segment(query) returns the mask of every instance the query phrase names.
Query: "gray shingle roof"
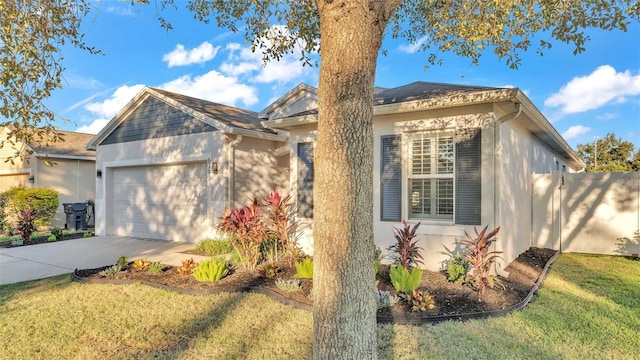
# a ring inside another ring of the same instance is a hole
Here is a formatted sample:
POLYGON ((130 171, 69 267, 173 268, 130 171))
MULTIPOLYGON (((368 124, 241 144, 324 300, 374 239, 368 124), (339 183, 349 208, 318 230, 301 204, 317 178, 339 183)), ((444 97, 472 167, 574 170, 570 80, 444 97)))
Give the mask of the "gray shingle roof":
MULTIPOLYGON (((374 94, 373 105, 376 106, 413 101, 422 100, 466 94, 491 90, 498 90, 503 88, 477 86, 473 86, 450 84, 426 82, 419 81, 393 88, 382 88, 378 87, 374 88, 374 94)), ((295 117, 318 114, 318 109, 310 109, 287 117, 295 117)))
POLYGON ((156 88, 150 88, 154 91, 196 111, 201 113, 229 126, 242 129, 258 131, 273 134, 277 132, 263 127, 257 113, 255 112, 217 103, 184 95, 171 92, 156 88))
POLYGON ((411 101, 428 99, 440 97, 444 97, 490 90, 496 90, 500 88, 477 86, 473 86, 437 83, 419 81, 393 88, 386 89, 378 92, 374 95, 374 105, 383 105, 411 101))
POLYGON ((84 149, 87 144, 94 136, 93 134, 89 134, 58 130, 56 131, 60 134, 64 141, 54 142, 46 146, 46 139, 43 139, 40 144, 34 141, 28 145, 39 155, 45 155, 52 156, 57 155, 72 156, 95 157, 95 151, 88 150, 84 149))

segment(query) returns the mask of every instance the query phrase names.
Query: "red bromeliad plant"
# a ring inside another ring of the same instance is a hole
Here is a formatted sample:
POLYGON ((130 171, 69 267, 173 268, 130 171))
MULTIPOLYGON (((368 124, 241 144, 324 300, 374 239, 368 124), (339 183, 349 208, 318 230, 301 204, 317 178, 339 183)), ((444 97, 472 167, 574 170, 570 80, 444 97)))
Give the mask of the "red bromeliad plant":
POLYGON ((16 228, 20 233, 22 239, 24 243, 29 243, 31 239, 31 236, 36 230, 35 222, 37 218, 37 211, 32 208, 28 208, 21 210, 18 214, 16 228))
POLYGON ((278 248, 284 249, 288 253, 292 266, 298 258, 297 237, 296 231, 298 223, 295 219, 295 207, 290 195, 282 197, 276 189, 263 201, 266 207, 268 220, 267 231, 278 239, 278 244, 274 245, 275 261, 279 261, 278 248))
POLYGON ((412 266, 422 263, 423 258, 419 252, 423 249, 417 246, 417 240, 413 241, 416 236, 416 231, 420 224, 420 221, 412 227, 408 224, 406 220, 403 220, 403 228, 394 228, 394 236, 396 240, 396 244, 392 245, 387 249, 394 252, 397 262, 406 269, 408 269, 412 266))
POLYGON ((267 234, 265 224, 262 219, 262 215, 259 198, 254 198, 248 206, 237 208, 226 209, 220 220, 222 221, 216 225, 217 230, 226 234, 229 238, 231 243, 240 253, 248 268, 255 269, 260 261, 260 246, 267 238, 267 234))
POLYGON ((489 251, 490 245, 496 241, 495 237, 501 227, 496 228, 487 234, 488 225, 479 233, 474 225, 474 231, 477 237, 474 239, 465 231, 466 239, 460 242, 465 248, 465 253, 466 259, 473 267, 473 283, 478 293, 482 294, 487 286, 492 287, 495 280, 490 273, 491 266, 500 256, 501 251, 489 251))

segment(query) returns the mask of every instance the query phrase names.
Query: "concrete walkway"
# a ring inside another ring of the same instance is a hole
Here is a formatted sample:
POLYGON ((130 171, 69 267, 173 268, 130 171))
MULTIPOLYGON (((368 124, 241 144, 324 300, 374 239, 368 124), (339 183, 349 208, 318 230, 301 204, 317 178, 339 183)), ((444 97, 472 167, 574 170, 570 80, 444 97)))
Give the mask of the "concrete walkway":
POLYGON ((147 258, 152 261, 157 261, 169 265, 179 266, 184 259, 194 258, 197 262, 207 258, 194 255, 180 253, 180 252, 193 249, 195 244, 109 236, 98 236, 90 238, 86 238, 11 248, 0 248, 0 285, 9 284, 39 279, 72 272, 76 269, 94 268, 114 264, 119 256, 124 255, 131 260, 135 258, 147 258))

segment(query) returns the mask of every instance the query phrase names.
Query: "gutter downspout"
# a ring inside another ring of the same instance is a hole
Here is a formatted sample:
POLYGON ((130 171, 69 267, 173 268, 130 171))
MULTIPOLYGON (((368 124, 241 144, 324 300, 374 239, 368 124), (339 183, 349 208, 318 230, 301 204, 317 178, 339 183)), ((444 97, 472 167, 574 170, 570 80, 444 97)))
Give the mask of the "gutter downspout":
MULTIPOLYGON (((496 227, 501 215, 500 202, 501 199, 499 189, 499 183, 501 179, 501 173, 499 163, 501 152, 501 148, 500 144, 501 138, 501 133, 500 129, 502 124, 519 116, 522 112, 522 107, 521 103, 517 102, 515 103, 516 109, 512 112, 497 118, 494 122, 494 184, 494 228, 496 227)), ((494 269, 496 273, 502 276, 508 276, 508 272, 501 268, 499 268, 494 262, 494 269)), ((495 236, 499 239, 499 235, 495 236)))
POLYGON ((243 135, 238 134, 233 141, 229 142, 227 149, 228 171, 229 171, 228 178, 228 185, 227 187, 228 191, 227 198, 229 208, 232 208, 234 204, 234 194, 235 190, 234 186, 235 176, 234 177, 235 169, 235 162, 234 149, 243 139, 243 135))

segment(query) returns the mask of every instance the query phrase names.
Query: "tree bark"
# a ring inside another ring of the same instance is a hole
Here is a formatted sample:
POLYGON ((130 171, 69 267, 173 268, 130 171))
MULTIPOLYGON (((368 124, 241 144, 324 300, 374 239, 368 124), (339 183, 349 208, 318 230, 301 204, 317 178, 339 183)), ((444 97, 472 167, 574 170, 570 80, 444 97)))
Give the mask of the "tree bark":
POLYGON ((385 27, 392 12, 398 5, 393 1, 345 1, 319 0, 318 4, 321 34, 321 60, 318 97, 318 136, 314 162, 315 181, 314 188, 314 359, 377 359, 375 288, 373 257, 374 253, 373 230, 373 146, 372 105, 376 63, 385 27))

